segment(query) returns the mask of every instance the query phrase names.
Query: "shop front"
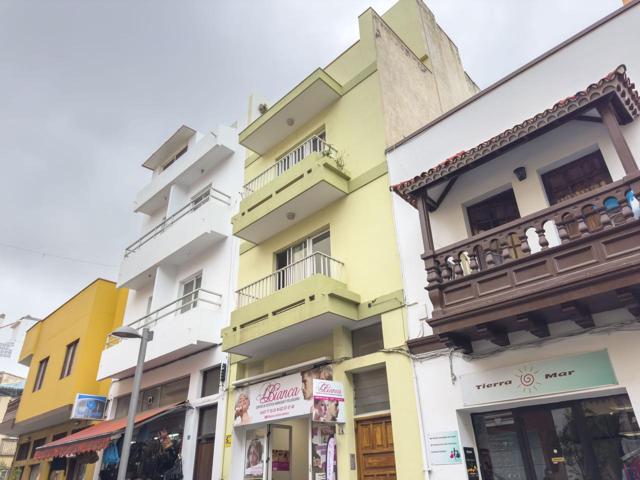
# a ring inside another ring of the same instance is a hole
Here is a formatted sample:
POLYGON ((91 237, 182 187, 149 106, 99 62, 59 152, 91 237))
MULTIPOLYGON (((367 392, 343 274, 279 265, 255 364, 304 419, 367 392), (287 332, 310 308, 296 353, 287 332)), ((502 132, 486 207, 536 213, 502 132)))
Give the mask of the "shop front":
POLYGON ((238 480, 337 480, 337 459, 336 434, 344 420, 344 394, 342 384, 333 381, 332 366, 324 366, 244 386, 235 390, 234 426, 235 434, 242 448, 234 452, 242 454, 242 468, 233 477, 238 480))
POLYGON ((629 397, 618 384, 607 350, 602 350, 549 359, 463 375, 460 379, 464 408, 457 412, 462 416, 469 415, 477 456, 477 463, 483 480, 640 480, 640 427, 629 397), (502 403, 510 408, 498 408, 502 403), (554 398, 545 402, 544 397, 554 398))

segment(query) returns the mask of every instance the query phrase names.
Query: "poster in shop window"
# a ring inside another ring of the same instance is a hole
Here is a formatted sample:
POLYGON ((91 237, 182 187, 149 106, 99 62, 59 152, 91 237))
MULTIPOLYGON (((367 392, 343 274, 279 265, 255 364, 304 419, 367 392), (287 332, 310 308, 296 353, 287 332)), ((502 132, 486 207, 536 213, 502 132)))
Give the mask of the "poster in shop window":
POLYGON ((337 454, 335 434, 336 430, 335 425, 318 423, 312 423, 312 480, 337 480, 337 454))
MULTIPOLYGON (((234 426, 242 426, 270 422, 282 419, 312 414, 314 402, 314 380, 322 380, 337 384, 342 392, 342 387, 338 382, 333 382, 333 373, 331 365, 327 365, 298 373, 272 379, 242 388, 236 389, 236 396, 234 418, 234 426)), ((337 418, 339 411, 333 410, 337 418)), ((335 394, 331 394, 336 398, 338 398, 335 394)))
POLYGON ((246 443, 244 478, 246 480, 262 480, 264 472, 265 437, 264 432, 260 430, 247 432, 246 443))

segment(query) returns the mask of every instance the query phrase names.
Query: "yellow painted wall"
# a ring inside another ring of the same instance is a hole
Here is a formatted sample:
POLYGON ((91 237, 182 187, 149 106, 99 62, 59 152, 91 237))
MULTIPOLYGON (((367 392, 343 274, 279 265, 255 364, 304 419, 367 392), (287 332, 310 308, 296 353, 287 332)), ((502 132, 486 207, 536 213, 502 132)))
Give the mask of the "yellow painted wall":
POLYGON ((112 331, 114 324, 121 325, 127 294, 127 289, 116 289, 115 283, 100 279, 95 281, 27 332, 23 354, 28 350, 32 356, 31 364, 24 391, 16 417, 16 423, 64 406, 72 404, 77 393, 107 395, 110 380, 96 382, 96 376, 98 367, 107 334, 112 331), (60 377, 67 345, 78 339, 79 341, 71 374, 62 379, 60 377), (34 393, 33 390, 39 362, 47 356, 49 360, 42 388, 34 393))

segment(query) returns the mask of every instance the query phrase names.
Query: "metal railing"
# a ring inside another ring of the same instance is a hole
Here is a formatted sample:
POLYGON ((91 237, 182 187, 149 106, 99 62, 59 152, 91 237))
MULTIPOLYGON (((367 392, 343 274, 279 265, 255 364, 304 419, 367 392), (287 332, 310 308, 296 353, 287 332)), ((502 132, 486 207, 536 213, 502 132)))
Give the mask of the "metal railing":
MULTIPOLYGON (((152 328, 161 320, 174 314, 179 315, 197 307, 199 303, 211 305, 218 307, 222 306, 222 295, 202 288, 199 288, 151 312, 128 325, 133 328, 140 330, 145 327, 152 328)), ((119 343, 120 339, 112 335, 108 335, 106 343, 106 349, 119 343)))
POLYGON ((273 165, 245 184, 243 188, 242 197, 245 198, 252 193, 260 189, 313 153, 321 153, 332 158, 336 158, 337 154, 337 150, 323 139, 317 136, 313 136, 308 139, 291 150, 277 160, 273 165))
POLYGON ((316 252, 287 266, 277 270, 271 274, 238 290, 236 293, 238 298, 238 308, 248 305, 253 302, 266 297, 281 289, 299 282, 314 275, 324 275, 338 280, 342 279, 344 263, 323 253, 316 252))
POLYGON ((194 211, 212 199, 223 203, 227 205, 231 205, 231 197, 228 195, 212 187, 209 187, 173 214, 165 219, 158 225, 146 233, 130 245, 125 250, 125 258, 140 248, 149 241, 160 234, 183 217, 194 211))

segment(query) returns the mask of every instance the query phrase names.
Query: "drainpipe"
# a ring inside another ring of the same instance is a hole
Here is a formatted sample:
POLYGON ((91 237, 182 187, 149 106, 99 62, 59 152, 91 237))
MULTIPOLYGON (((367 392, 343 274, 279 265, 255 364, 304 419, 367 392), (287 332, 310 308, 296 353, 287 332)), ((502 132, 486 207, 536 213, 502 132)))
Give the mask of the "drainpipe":
POLYGON ((429 480, 429 474, 428 451, 426 443, 426 439, 424 421, 422 411, 422 400, 420 392, 420 388, 416 373, 416 361, 412 359, 413 380, 418 404, 418 410, 417 408, 419 430, 421 439, 421 443, 423 455, 423 465, 424 479, 429 480))

